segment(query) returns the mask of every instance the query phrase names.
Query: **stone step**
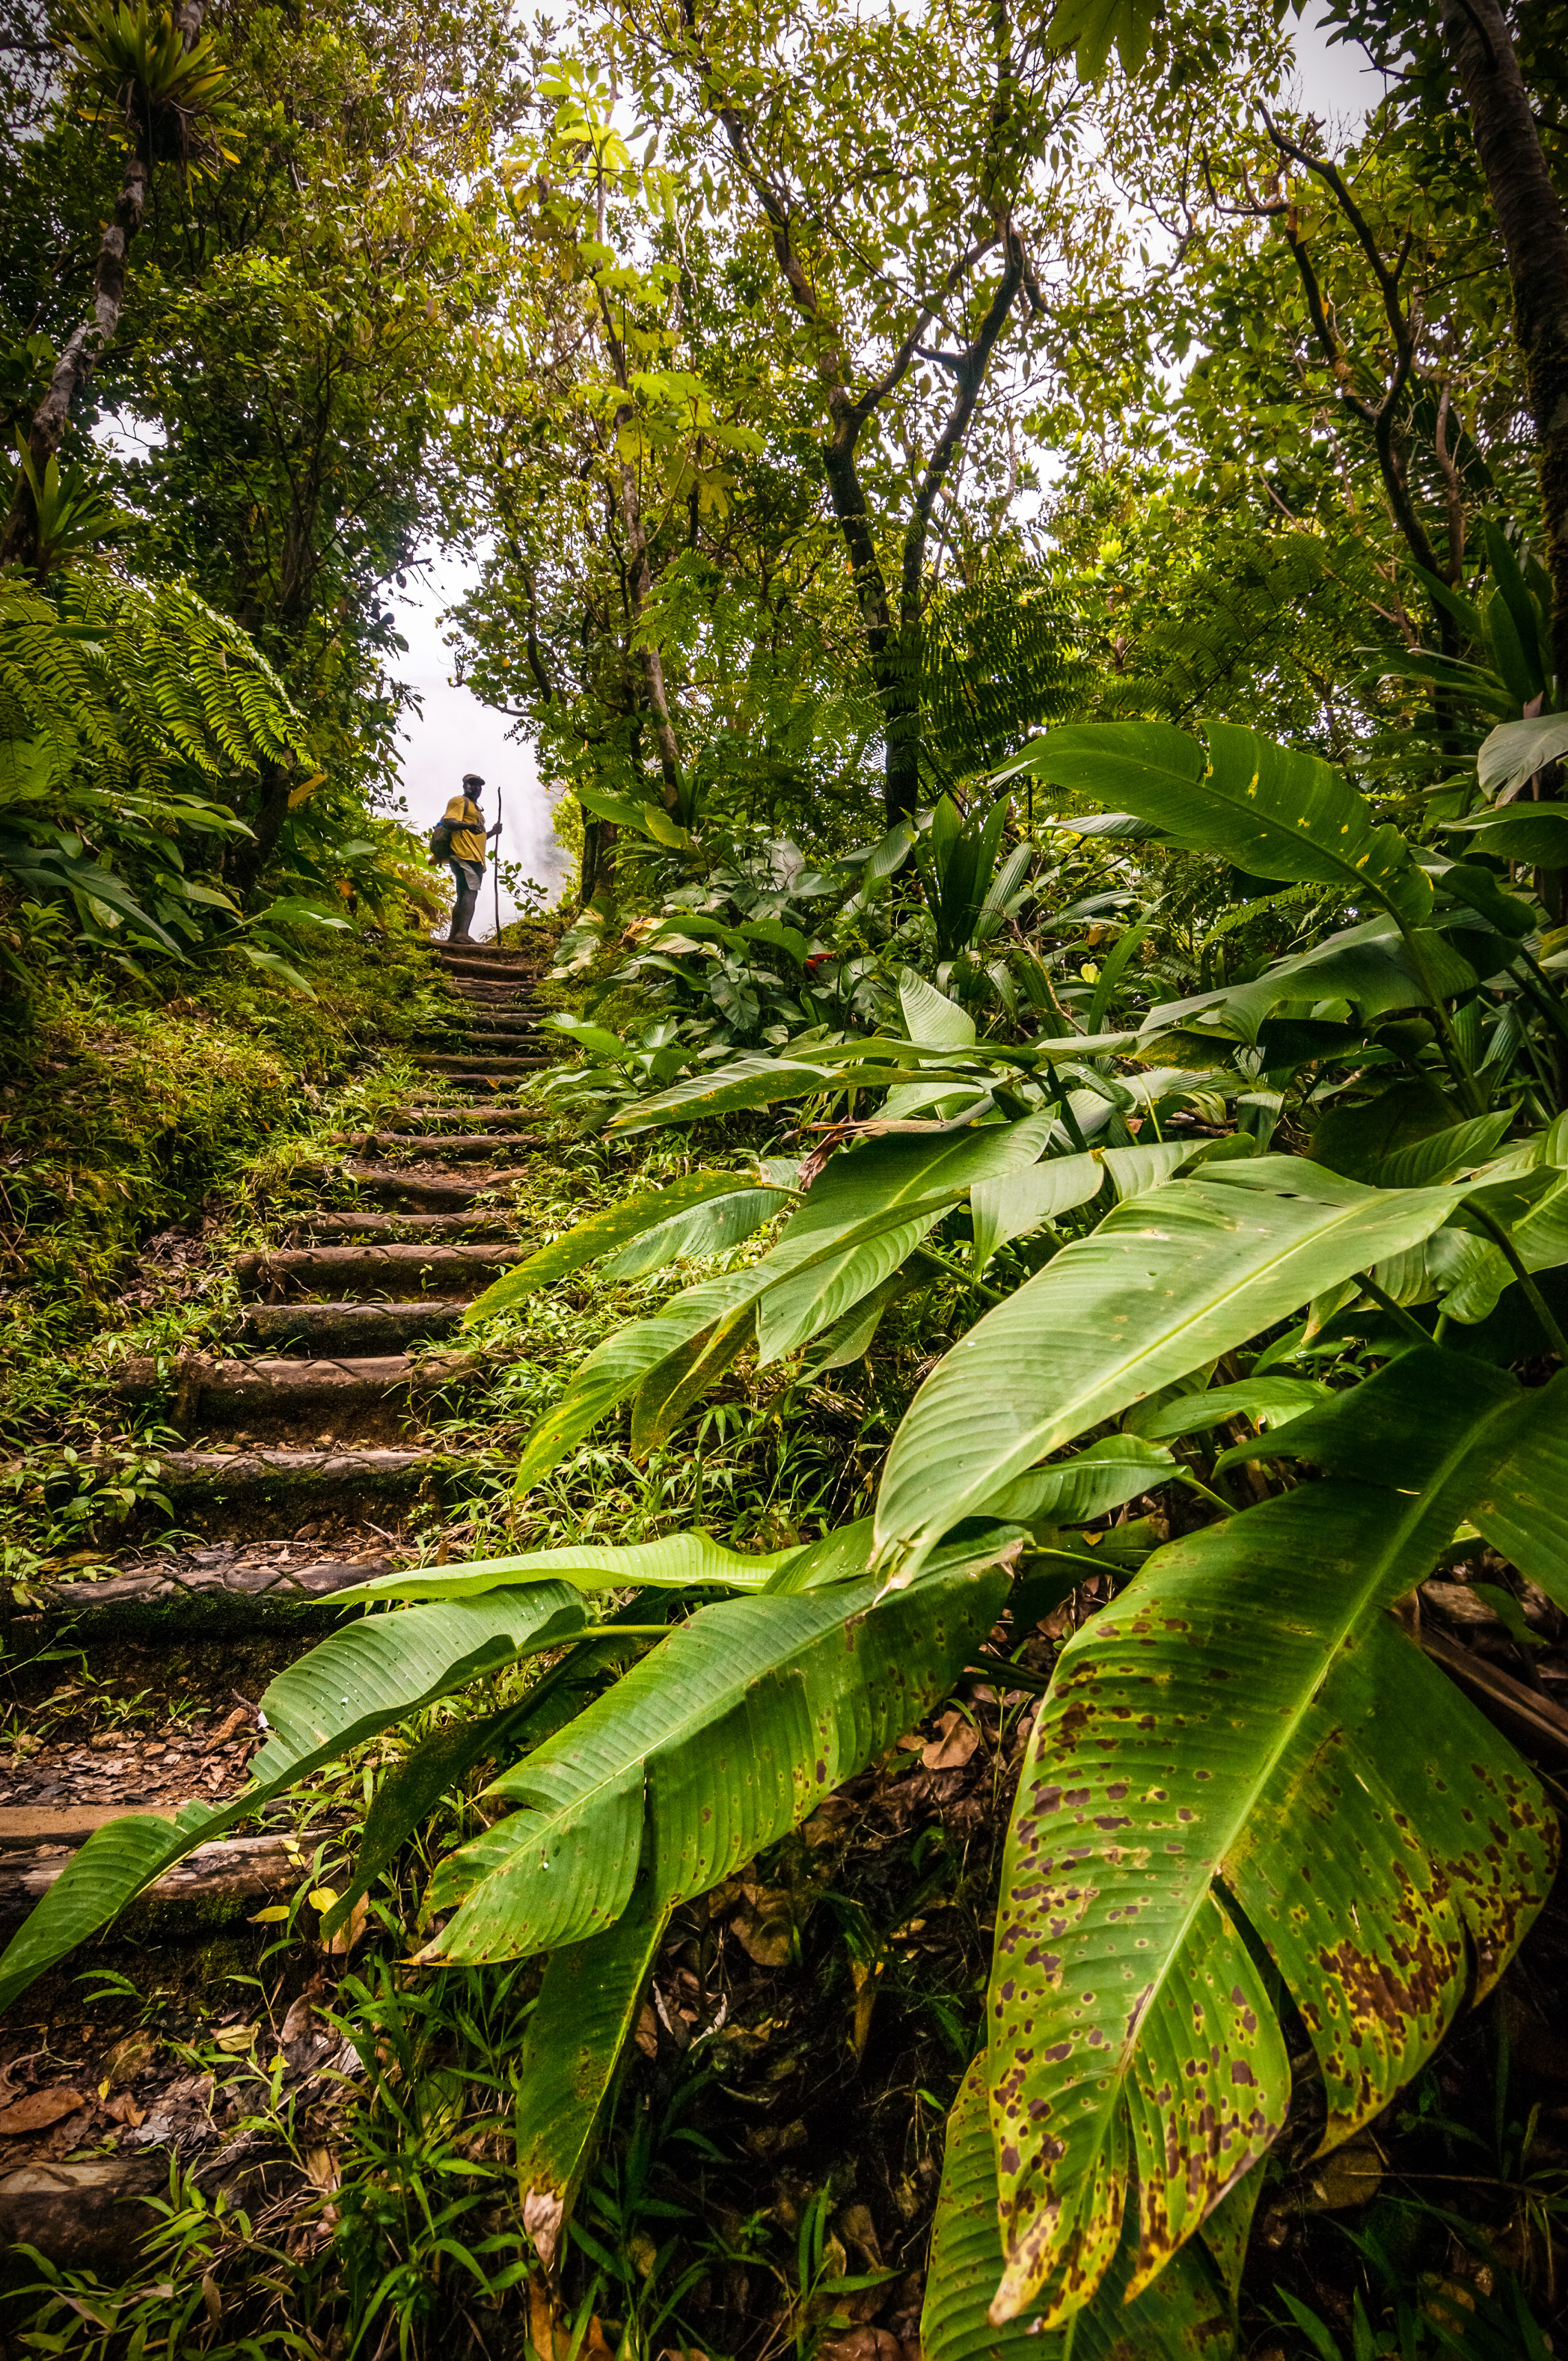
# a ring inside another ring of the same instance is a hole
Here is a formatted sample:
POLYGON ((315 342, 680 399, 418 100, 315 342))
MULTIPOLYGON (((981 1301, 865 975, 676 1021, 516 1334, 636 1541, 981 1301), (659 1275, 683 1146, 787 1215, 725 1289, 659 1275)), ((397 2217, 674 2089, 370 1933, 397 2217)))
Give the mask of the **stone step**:
POLYGON ((405 1290, 442 1286, 448 1296, 462 1286, 477 1294, 494 1275, 521 1259, 526 1250, 521 1246, 394 1244, 289 1248, 236 1257, 234 1268, 243 1294, 253 1298, 290 1290, 358 1287, 369 1292, 394 1281, 405 1290))
POLYGON ((250 1306, 226 1334, 225 1342, 279 1351, 292 1346, 315 1354, 343 1352, 354 1356, 399 1351, 411 1344, 449 1338, 458 1334, 471 1297, 366 1302, 337 1301, 250 1306))

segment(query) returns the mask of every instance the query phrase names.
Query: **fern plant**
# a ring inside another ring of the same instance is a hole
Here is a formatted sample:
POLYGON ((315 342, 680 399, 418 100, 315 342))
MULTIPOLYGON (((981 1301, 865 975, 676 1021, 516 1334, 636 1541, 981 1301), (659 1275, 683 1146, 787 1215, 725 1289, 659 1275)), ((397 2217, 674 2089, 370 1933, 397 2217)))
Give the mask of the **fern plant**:
POLYGON ((234 784, 271 763, 302 766, 310 759, 307 731, 272 670, 244 631, 179 582, 153 587, 97 566, 60 574, 50 595, 10 578, 0 582, 0 864, 32 898, 69 903, 85 939, 112 950, 126 938, 178 957, 239 917, 230 896, 199 853, 244 833, 229 801, 234 784))

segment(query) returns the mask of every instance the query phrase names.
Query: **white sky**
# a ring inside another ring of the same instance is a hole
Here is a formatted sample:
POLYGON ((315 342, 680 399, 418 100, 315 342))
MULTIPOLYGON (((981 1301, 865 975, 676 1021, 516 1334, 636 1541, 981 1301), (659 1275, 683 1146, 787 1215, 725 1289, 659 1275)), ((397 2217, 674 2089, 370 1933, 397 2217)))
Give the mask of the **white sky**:
MULTIPOLYGON (((409 822, 420 836, 428 835, 467 771, 478 772, 488 782, 482 798, 488 822, 494 824, 499 792, 503 832, 499 848, 501 861, 516 862, 556 901, 567 878, 568 858, 554 838, 549 800, 539 780, 533 750, 509 734, 517 727, 509 717, 483 705, 466 686, 453 685, 453 653, 444 643, 440 617, 464 594, 473 573, 455 553, 436 552, 409 578, 408 591, 395 595, 399 630, 409 650, 391 668, 422 697, 422 711, 407 721, 401 735, 403 759, 402 785, 409 822)), ((478 935, 494 934, 493 887, 488 881, 474 925, 478 935)), ((500 906, 503 924, 515 913, 503 889, 500 906)))

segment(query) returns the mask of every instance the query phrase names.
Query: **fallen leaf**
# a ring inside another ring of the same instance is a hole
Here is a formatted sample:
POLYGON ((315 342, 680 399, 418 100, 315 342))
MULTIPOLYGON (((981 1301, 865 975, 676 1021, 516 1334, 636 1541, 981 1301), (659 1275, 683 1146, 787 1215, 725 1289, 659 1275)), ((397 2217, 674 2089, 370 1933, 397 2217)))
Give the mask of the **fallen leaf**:
POLYGON ((313 1993, 307 1990, 297 1996, 287 2012, 279 2031, 278 2038, 280 2047, 285 2048, 311 2031, 313 2015, 313 1993))
POLYGON ((652 2006, 645 2000, 641 2005, 634 2035, 636 2045, 644 2057, 651 2059, 657 2057, 659 2043, 659 2021, 652 2006))
POLYGON ((307 2149, 304 2159, 307 2174, 313 2186, 324 2193, 331 2194, 339 2187, 341 2178, 337 2155, 325 2146, 307 2149))
POLYGON ((236 2055, 247 2050, 254 2045, 259 2027, 255 2022, 225 2028, 214 2036, 214 2046, 226 2054, 236 2055))
POLYGON ((938 1721, 937 1734, 921 1750, 921 1763, 926 1769, 934 1771, 961 1768, 970 1762, 980 1741, 980 1731, 973 1721, 954 1707, 944 1712, 938 1721))
POLYGON ((122 2092, 104 2101, 104 2112, 112 2119, 124 2126, 135 2128, 146 2120, 146 2111, 139 2107, 128 2092, 122 2092))
MULTIPOLYGON (((573 2354, 573 2333, 567 2322, 560 2315, 547 2288, 535 2279, 529 2281, 529 2342, 541 2361, 570 2361, 573 2354)), ((611 2351, 598 2314, 591 2315, 587 2332, 576 2348, 576 2361, 612 2361, 611 2351)))
POLYGON ((844 2208, 836 2218, 835 2226, 839 2235, 856 2251, 865 2269, 881 2270, 883 2260, 877 2232, 870 2210, 863 2202, 856 2202, 844 2208))
POLYGON ((368 1898, 362 1894, 354 1903, 344 1924, 326 1945, 329 1955, 347 1958, 362 1935, 367 1918, 368 1898))
POLYGON ((122 2039, 110 2049, 104 2060, 104 2078, 99 2088, 103 2095, 134 2082, 145 2073, 156 2056, 159 2047, 156 2037, 147 2031, 138 2031, 122 2039))
POLYGON ((42 2130, 55 2124, 89 2103, 83 2094, 67 2086, 53 2086, 30 2092, 0 2111, 0 2135, 12 2136, 42 2130))
POLYGON ((210 1754, 232 1740, 249 1723, 251 1718, 247 1708, 239 1708, 231 1712, 214 1731, 210 1732, 201 1745, 200 1751, 203 1755, 210 1754))
POLYGON ((766 1967, 783 1967, 790 1962, 796 1951, 796 1933, 794 1909, 789 1893, 783 1889, 766 1889, 753 1885, 745 1888, 746 1901, 729 1923, 745 1953, 756 1963, 766 1967))

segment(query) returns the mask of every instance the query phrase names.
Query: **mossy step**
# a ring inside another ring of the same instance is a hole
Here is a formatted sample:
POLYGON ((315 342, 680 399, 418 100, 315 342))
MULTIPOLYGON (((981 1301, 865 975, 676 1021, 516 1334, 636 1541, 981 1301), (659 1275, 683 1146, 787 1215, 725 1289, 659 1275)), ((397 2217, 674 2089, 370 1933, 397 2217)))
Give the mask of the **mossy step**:
POLYGON ((479 1050, 461 1056, 444 1053, 418 1051, 411 1054, 411 1063, 423 1071, 472 1078, 476 1082, 490 1082, 498 1076, 511 1073, 523 1073, 542 1069, 555 1061, 546 1057, 492 1056, 479 1050))
POLYGON ((12 1653, 25 1662, 30 1638, 39 1642, 64 1623, 84 1645, 103 1640, 197 1639, 265 1631, 295 1631, 304 1639, 335 1626, 341 1618, 331 1603, 334 1593, 391 1570, 391 1557, 327 1560, 307 1565, 243 1564, 164 1572, 156 1568, 91 1582, 59 1582, 32 1587, 33 1605, 12 1617, 12 1653))
POLYGON ((171 1372, 150 1357, 127 1360, 116 1380, 115 1392, 127 1399, 144 1399, 174 1389, 177 1422, 184 1425, 211 1416, 264 1417, 269 1411, 307 1406, 323 1411, 427 1396, 476 1382, 483 1374, 484 1363, 477 1354, 463 1352, 411 1358, 407 1354, 357 1357, 221 1359, 199 1354, 183 1355, 171 1372))
POLYGON ((316 1213, 302 1216, 280 1245, 324 1244, 351 1238, 417 1241, 421 1239, 509 1239, 515 1236, 515 1226, 503 1216, 486 1213, 316 1213))
POLYGON ((443 1157, 461 1162, 483 1161, 501 1154, 542 1148, 547 1143, 531 1135, 515 1133, 469 1133, 455 1130, 435 1134, 428 1132, 379 1132, 365 1136, 366 1145, 380 1151, 419 1151, 427 1155, 437 1149, 443 1157))
POLYGON ((313 1290, 323 1288, 363 1288, 367 1293, 395 1282, 408 1291, 444 1288, 448 1295, 466 1286, 477 1294, 491 1277, 524 1257, 522 1246, 475 1244, 402 1243, 341 1245, 280 1249, 269 1254, 250 1254, 236 1257, 234 1268, 243 1294, 253 1298, 278 1290, 313 1290))
POLYGON ((440 1340, 459 1332, 471 1297, 368 1302, 337 1301, 252 1306, 225 1334, 225 1342, 276 1350, 292 1346, 310 1352, 345 1352, 356 1356, 403 1350, 412 1343, 440 1340))

